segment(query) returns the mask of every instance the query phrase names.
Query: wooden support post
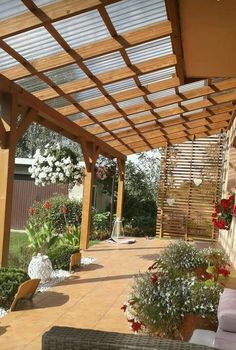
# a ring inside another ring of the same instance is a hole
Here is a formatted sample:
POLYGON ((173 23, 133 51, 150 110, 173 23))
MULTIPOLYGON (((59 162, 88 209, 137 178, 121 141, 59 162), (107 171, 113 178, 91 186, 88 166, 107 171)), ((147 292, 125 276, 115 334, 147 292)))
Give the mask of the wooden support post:
POLYGON ((2 94, 0 103, 2 108, 0 119, 1 119, 1 123, 5 130, 5 136, 2 128, 3 137, 1 138, 0 155, 1 172, 0 175, 0 266, 7 266, 8 256, 9 250, 10 234, 11 222, 12 200, 13 187, 14 175, 14 169, 15 153, 16 143, 15 136, 16 126, 17 106, 15 97, 9 94, 2 94))
POLYGON ((124 183, 125 165, 125 161, 120 159, 117 159, 119 175, 118 176, 118 187, 117 200, 116 217, 120 219, 122 219, 123 206, 124 188, 124 183))
POLYGON ((81 226, 80 249, 86 249, 88 248, 90 232, 91 224, 91 217, 92 197, 93 189, 94 169, 95 165, 99 152, 99 148, 90 142, 81 143, 82 151, 84 156, 85 164, 85 174, 84 183, 83 198, 82 219, 81 226))

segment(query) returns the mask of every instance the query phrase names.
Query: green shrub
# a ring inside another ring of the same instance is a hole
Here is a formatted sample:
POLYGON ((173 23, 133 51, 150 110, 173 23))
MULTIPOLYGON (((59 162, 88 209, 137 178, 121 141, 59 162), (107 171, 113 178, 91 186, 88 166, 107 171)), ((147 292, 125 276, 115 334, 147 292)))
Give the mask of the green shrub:
POLYGON ((22 246, 16 251, 18 252, 11 252, 10 250, 8 262, 8 266, 12 268, 20 268, 25 271, 29 270, 28 269, 28 266, 31 260, 33 253, 34 255, 34 251, 33 249, 26 246, 22 246))
POLYGON ((104 212, 102 213, 96 213, 93 215, 92 224, 92 233, 91 238, 97 240, 103 240, 109 237, 110 235, 110 212, 104 212))
POLYGON ((128 236, 142 237, 145 236, 155 236, 156 232, 156 218, 152 216, 146 215, 148 216, 139 215, 141 216, 135 216, 130 220, 125 220, 125 226, 124 224, 125 231, 125 235, 128 236))
POLYGON ((68 270, 69 268, 70 258, 73 253, 79 252, 79 248, 74 247, 66 245, 59 245, 59 246, 49 249, 47 254, 52 263, 53 269, 59 269, 68 270))
POLYGON ((7 308, 9 308, 20 285, 21 284, 26 281, 30 279, 27 273, 22 270, 13 268, 0 268, 0 307, 7 308))
POLYGON ((54 234, 63 234, 65 230, 66 226, 77 226, 77 227, 81 224, 82 210, 82 203, 76 200, 70 200, 67 196, 61 195, 55 195, 45 201, 35 202, 33 206, 29 211, 31 215, 30 216, 29 220, 35 227, 38 231, 42 227, 45 222, 50 222, 54 230, 54 234))

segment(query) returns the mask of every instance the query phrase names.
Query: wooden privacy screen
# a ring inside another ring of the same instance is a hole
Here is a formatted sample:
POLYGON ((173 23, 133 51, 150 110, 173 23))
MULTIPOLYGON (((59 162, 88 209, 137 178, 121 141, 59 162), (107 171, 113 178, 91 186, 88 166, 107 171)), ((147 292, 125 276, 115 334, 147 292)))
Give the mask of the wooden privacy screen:
POLYGON ((176 237, 188 239, 196 238, 203 239, 214 239, 216 233, 211 223, 211 216, 213 209, 213 203, 220 195, 221 184, 222 162, 224 135, 219 135, 186 142, 182 144, 166 146, 162 153, 162 161, 161 176, 158 200, 157 229, 157 235, 160 237, 176 237))

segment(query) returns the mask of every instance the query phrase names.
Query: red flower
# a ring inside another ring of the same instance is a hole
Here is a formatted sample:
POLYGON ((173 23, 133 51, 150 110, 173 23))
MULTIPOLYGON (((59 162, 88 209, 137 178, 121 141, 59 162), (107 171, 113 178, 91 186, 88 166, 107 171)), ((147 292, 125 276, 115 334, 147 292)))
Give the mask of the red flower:
POLYGON ((236 212, 236 205, 234 205, 233 208, 233 213, 235 216, 236 212))
POLYGON ((51 207, 51 205, 49 201, 46 201, 44 204, 44 208, 46 209, 50 209, 51 207))
POLYGON ((158 274, 157 273, 153 273, 151 277, 151 281, 154 286, 158 280, 158 274))
POLYGON ((142 325, 140 322, 133 321, 132 325, 131 326, 133 331, 136 332, 137 332, 141 329, 142 325))
POLYGON ((67 207, 63 207, 62 210, 62 211, 65 216, 68 212, 68 208, 67 207))
POLYGON ((225 229, 225 221, 222 219, 217 219, 219 220, 215 222, 216 227, 218 227, 220 229, 225 229))
POLYGON ((127 305, 125 304, 121 307, 121 311, 122 310, 125 312, 127 308, 127 305))
POLYGON ((228 277, 230 274, 230 270, 226 269, 225 267, 221 267, 221 269, 220 267, 218 271, 219 273, 220 274, 224 276, 224 277, 228 277))
POLYGON ((212 214, 212 218, 218 217, 216 216, 219 215, 215 212, 213 213, 212 214))
POLYGON ((35 213, 35 208, 31 207, 30 209, 29 207, 29 215, 33 216, 35 213))
POLYGON ((221 201, 221 205, 225 211, 226 210, 229 208, 230 202, 226 199, 222 199, 221 201))

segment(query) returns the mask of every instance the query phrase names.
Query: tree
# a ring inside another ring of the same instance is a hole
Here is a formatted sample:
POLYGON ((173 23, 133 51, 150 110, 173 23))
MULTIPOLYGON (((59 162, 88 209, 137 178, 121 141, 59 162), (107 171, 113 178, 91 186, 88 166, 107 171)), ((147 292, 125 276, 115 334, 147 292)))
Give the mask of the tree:
POLYGON ((46 145, 53 142, 54 144, 58 143, 71 149, 78 154, 79 157, 82 161, 82 154, 81 149, 79 144, 70 140, 63 136, 40 125, 36 123, 32 123, 17 145, 16 153, 16 157, 29 158, 33 157, 37 149, 40 149, 40 152, 44 150, 46 145))

